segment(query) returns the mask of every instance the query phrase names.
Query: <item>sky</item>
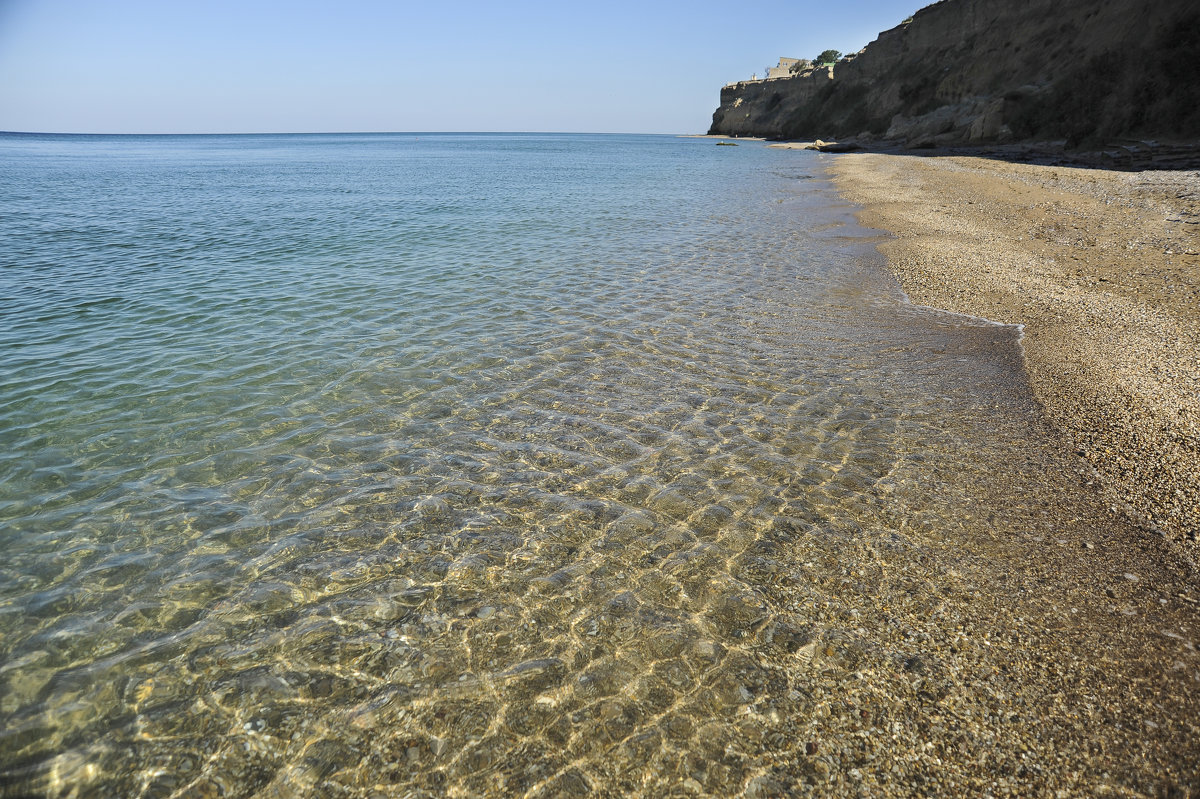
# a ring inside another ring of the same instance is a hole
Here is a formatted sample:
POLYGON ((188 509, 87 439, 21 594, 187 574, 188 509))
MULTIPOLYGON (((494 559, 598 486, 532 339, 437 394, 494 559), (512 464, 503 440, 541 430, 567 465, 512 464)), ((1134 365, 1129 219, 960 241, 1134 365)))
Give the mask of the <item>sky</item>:
POLYGON ((920 0, 794 0, 776 5, 718 0, 608 0, 596 3, 538 0, 421 2, 373 0, 0 0, 0 130, 37 132, 158 133, 472 131, 704 133, 725 83, 759 74, 781 56, 811 58, 827 48, 853 53, 927 3, 920 0))

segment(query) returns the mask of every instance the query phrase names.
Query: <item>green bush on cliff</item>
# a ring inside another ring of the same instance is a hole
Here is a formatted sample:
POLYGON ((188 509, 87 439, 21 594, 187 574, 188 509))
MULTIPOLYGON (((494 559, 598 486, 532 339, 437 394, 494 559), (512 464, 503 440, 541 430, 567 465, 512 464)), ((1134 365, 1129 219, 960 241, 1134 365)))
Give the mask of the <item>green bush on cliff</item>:
POLYGON ((824 66, 833 64, 839 60, 842 56, 842 52, 831 49, 827 49, 817 56, 813 63, 817 66, 824 66))

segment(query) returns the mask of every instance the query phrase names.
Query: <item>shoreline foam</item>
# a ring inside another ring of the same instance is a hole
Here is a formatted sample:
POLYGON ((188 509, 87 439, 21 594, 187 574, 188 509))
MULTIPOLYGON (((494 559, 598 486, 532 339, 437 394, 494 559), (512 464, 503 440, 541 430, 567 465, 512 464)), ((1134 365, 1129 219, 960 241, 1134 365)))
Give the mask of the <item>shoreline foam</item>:
POLYGON ((912 302, 1024 327, 1023 348, 1031 385, 1046 414, 1098 476, 1111 509, 1165 535, 1194 565, 1200 557, 1200 255, 1200 172, 1117 172, 1105 170, 1010 163, 975 157, 924 157, 877 154, 840 155, 829 169, 843 196, 861 206, 860 221, 896 235, 879 247, 912 302))

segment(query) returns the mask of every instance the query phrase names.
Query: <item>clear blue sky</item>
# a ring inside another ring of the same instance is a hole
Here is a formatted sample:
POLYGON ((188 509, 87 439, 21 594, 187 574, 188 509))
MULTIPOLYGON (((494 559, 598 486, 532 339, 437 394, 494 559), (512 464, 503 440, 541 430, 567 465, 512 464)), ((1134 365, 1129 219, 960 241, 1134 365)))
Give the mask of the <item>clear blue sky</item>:
POLYGON ((0 0, 0 130, 55 132, 534 131, 704 133, 725 82, 747 78, 783 56, 810 58, 827 48, 853 52, 927 3, 920 0, 863 0, 744 3, 727 0, 610 0, 586 4, 563 0, 410 2, 371 0, 0 0))

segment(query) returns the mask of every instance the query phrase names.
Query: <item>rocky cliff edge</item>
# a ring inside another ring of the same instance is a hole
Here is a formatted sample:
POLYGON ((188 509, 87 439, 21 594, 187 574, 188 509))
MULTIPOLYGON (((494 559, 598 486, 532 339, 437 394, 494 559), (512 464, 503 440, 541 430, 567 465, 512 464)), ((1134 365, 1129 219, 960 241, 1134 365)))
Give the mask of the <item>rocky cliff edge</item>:
POLYGON ((882 139, 919 147, 1057 140, 1072 148, 1133 137, 1189 142, 1200 138, 1200 6, 1178 0, 944 0, 924 9, 830 69, 817 69, 787 78, 733 84, 724 88, 709 134, 792 139, 853 137, 866 142, 882 139))

